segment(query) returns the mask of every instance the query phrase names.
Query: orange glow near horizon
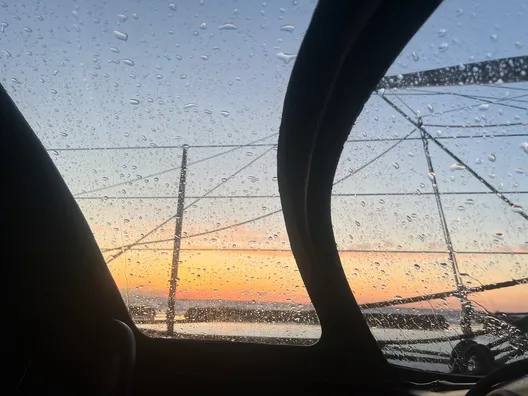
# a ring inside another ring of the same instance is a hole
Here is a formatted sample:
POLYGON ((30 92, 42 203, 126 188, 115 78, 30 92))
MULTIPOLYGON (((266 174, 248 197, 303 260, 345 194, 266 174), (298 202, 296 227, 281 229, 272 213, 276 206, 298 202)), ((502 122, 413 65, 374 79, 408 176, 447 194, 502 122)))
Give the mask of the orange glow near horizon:
MULTIPOLYGON (((273 302, 311 303, 291 252, 282 251, 234 250, 204 250, 182 250, 178 272, 177 299, 217 300, 273 302)), ((455 286, 447 254, 413 253, 347 253, 340 253, 343 267, 358 303, 366 303, 454 290, 455 286)), ((110 269, 119 288, 136 289, 142 294, 154 297, 167 297, 172 257, 172 250, 162 251, 129 251, 110 264, 110 269)), ((461 272, 471 269, 472 276, 463 279, 469 287, 527 276, 528 265, 521 266, 520 262, 526 262, 526 256, 517 256, 518 264, 501 266, 496 256, 487 258, 482 255, 459 255, 459 264, 461 272)), ((522 286, 478 294, 469 297, 490 310, 508 310, 527 311, 528 286, 522 286)), ((459 305, 455 298, 444 301, 434 301, 434 308, 457 308, 459 305)), ((431 303, 412 304, 412 306, 429 307, 431 303)))

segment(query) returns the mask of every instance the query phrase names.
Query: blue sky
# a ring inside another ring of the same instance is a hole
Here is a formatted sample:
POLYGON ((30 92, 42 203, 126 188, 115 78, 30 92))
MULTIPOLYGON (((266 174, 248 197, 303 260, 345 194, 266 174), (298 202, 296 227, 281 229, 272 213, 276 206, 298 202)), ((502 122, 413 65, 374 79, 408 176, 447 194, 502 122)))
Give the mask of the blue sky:
MULTIPOLYGON (((315 1, 83 1, 2 1, 0 9, 0 79, 40 138, 78 199, 102 248, 130 243, 175 213, 179 173, 181 157, 181 149, 155 146, 202 145, 229 145, 276 142, 285 91, 294 60, 314 8, 315 1), (139 147, 143 150, 111 150, 67 151, 72 148, 139 147)), ((407 46, 389 71, 390 75, 483 60, 528 54, 527 1, 446 1, 407 46)), ((251 219, 280 209, 279 199, 266 197, 277 194, 275 150, 257 145, 240 149, 188 167, 187 196, 198 197, 221 183, 212 195, 225 197, 217 200, 203 199, 187 210, 183 230, 189 235, 251 219), (261 155, 256 162, 226 182, 221 181, 261 155), (242 199, 228 197, 246 195, 266 198, 242 199)), ((410 196, 335 197, 333 215, 338 244, 342 249, 446 250, 433 195, 410 196)), ((412 95, 410 91, 387 92, 388 97, 410 115, 414 116, 401 101, 424 116, 424 124, 489 124, 528 121, 528 90, 526 83, 508 87, 448 87, 428 90, 491 97, 498 102, 482 108, 477 100, 451 95, 412 95), (466 106, 473 106, 461 112, 448 110, 466 106)), ((528 249, 528 222, 495 197, 480 195, 452 195, 443 197, 447 222, 457 251, 511 251, 528 249)), ((505 196, 528 209, 528 194, 514 193, 528 190, 528 153, 522 147, 528 136, 447 139, 442 142, 499 190, 513 192, 505 196)), ((334 189, 336 193, 428 193, 432 191, 421 140, 407 140, 334 189)), ((346 144, 336 177, 340 179, 371 160, 396 142, 383 139, 404 137, 413 127, 378 97, 373 96, 358 120, 350 138, 363 141, 346 144)), ((280 213, 240 228, 185 240, 184 248, 288 249, 288 242, 280 213)), ((482 283, 527 276, 527 255, 467 259, 465 271, 478 274, 482 283)), ((431 153, 440 192, 483 192, 487 190, 465 170, 451 170, 454 160, 432 144, 431 153)), ((525 125, 516 127, 462 129, 441 127, 427 127, 434 136, 526 134, 525 125)), ((156 278, 160 266, 149 266, 152 260, 162 260, 166 270, 171 241, 141 246, 165 250, 132 261, 147 263, 137 272, 156 278)), ((190 148, 189 163, 224 152, 230 148, 190 148)), ((396 273, 414 263, 385 256, 384 263, 396 273)), ((170 239, 175 225, 171 221, 151 238, 170 239)), ((422 276, 429 279, 446 257, 443 253, 433 269, 422 263, 422 276)), ((110 265, 117 277, 130 272, 125 261, 110 265)), ((292 266, 279 265, 280 270, 300 281, 292 266)), ((428 286, 442 288, 446 282, 434 275, 428 286)), ((419 281, 410 294, 426 292, 419 281)), ((395 292, 390 291, 377 297, 393 298, 395 292)), ((358 264, 346 262, 349 273, 358 264)), ((249 271, 258 271, 258 264, 252 264, 249 271)), ((353 287, 362 282, 351 277, 353 287)), ((366 259, 364 271, 372 264, 366 259)))

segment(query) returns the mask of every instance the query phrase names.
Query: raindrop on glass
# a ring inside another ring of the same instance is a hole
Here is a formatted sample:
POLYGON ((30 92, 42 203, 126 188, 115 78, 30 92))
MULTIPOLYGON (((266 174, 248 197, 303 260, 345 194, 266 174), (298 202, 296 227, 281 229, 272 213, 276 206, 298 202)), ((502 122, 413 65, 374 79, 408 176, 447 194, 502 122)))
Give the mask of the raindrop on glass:
POLYGON ((455 163, 451 165, 450 168, 451 171, 464 170, 466 168, 465 166, 458 163, 455 163))
POLYGON ((290 54, 288 53, 280 52, 275 55, 286 64, 295 59, 298 56, 295 54, 290 54))
POLYGON ((286 25, 282 25, 280 28, 281 31, 289 32, 293 32, 295 29, 294 25, 290 24, 284 24, 286 25))
POLYGON ((511 208, 512 211, 516 213, 523 213, 523 208, 519 205, 512 205, 511 208))
POLYGON ((446 42, 441 43, 438 47, 439 51, 444 52, 448 49, 448 43, 446 42))
POLYGON ((493 238, 498 241, 502 241, 504 238, 504 233, 502 232, 497 232, 493 233, 493 238))
POLYGON ((129 40, 128 39, 128 34, 124 32, 118 30, 114 30, 114 37, 115 37, 120 40, 125 41, 129 40))
POLYGON ((237 26, 235 24, 231 23, 225 23, 219 26, 220 31, 221 30, 236 30, 237 28, 237 26))

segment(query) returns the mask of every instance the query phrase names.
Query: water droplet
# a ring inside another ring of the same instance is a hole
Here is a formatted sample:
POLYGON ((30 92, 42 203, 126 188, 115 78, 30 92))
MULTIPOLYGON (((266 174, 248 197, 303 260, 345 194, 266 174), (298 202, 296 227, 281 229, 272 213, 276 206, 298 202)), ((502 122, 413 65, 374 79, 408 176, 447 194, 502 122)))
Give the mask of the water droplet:
POLYGON ((439 51, 444 52, 448 49, 448 43, 446 42, 441 43, 438 47, 439 51))
POLYGON ((207 55, 203 54, 203 56, 202 54, 200 58, 203 60, 207 60, 205 61, 209 60, 209 57, 207 55))
POLYGON ((186 79, 187 77, 187 75, 185 74, 181 74, 179 78, 182 79, 186 79))
POLYGON ((219 26, 220 31, 221 30, 236 30, 237 28, 237 26, 235 24, 231 23, 225 23, 219 26))
POLYGON ((117 15, 119 19, 121 22, 125 22, 128 18, 126 15, 122 14, 119 14, 117 15))
POLYGON ((5 8, 9 7, 8 6, 5 2, 0 2, 0 7, 5 8))
POLYGON ((139 16, 138 13, 134 13, 133 12, 132 17, 137 20, 138 18, 139 20, 139 16))
POLYGON ((129 103, 135 105, 139 105, 140 101, 136 99, 129 99, 129 103))
POLYGON ((224 111, 220 111, 220 114, 225 117, 228 117, 230 114, 230 112, 223 110, 224 111))
POLYGON ((504 233, 502 232, 497 232, 493 233, 493 238, 497 241, 502 241, 504 238, 504 233))
POLYGON ((168 6, 171 11, 176 11, 177 9, 177 7, 175 3, 169 3, 168 6))
POLYGON ((395 169, 399 169, 400 167, 398 163, 396 161, 395 163, 394 161, 393 166, 395 169))
POLYGON ((24 27, 23 30, 28 33, 31 33, 32 31, 32 29, 28 27, 24 27))
POLYGON ((519 205, 512 205, 511 208, 512 211, 516 213, 523 213, 523 208, 519 205))
POLYGON ((412 152, 409 152, 408 155, 409 157, 413 157, 416 155, 412 152))
POLYGON ((487 104, 482 104, 477 108, 481 111, 487 111, 489 108, 489 104, 485 103, 487 104))
POLYGON ((428 104, 427 106, 428 110, 432 113, 434 112, 434 106, 432 104, 428 104))
POLYGON ((207 29, 207 24, 204 22, 200 24, 199 28, 203 30, 206 29, 207 29))
POLYGON ((494 153, 490 153, 488 156, 488 160, 492 162, 495 162, 496 160, 496 155, 494 153))
POLYGON ((494 42, 496 42, 498 39, 498 35, 494 33, 495 34, 491 34, 490 36, 490 40, 494 42))
POLYGON ((120 50, 118 48, 112 47, 109 49, 114 53, 120 53, 120 50))
POLYGON ((447 30, 445 29, 440 29, 438 32, 438 36, 441 37, 445 37, 447 33, 447 30))
POLYGON ((434 172, 430 172, 428 175, 429 179, 432 181, 436 180, 435 179, 435 174, 434 172))
POLYGON ((183 109, 189 109, 198 107, 198 104, 194 103, 189 103, 184 105, 183 104, 183 109))
POLYGON ((129 59, 123 59, 123 63, 129 66, 135 66, 135 65, 134 61, 133 61, 129 59))
POLYGON ((419 264, 414 264, 415 271, 416 270, 420 270, 421 268, 419 264))
POLYGON ((159 74, 156 74, 155 76, 156 80, 157 78, 158 80, 163 78, 163 75, 159 74))
POLYGON ((288 53, 280 52, 275 55, 286 64, 293 60, 297 57, 297 54, 290 54, 288 53))
POLYGON ((515 172, 519 174, 524 174, 525 172, 523 168, 517 168, 516 167, 515 172))
POLYGON ((463 170, 467 168, 463 165, 458 163, 455 163, 450 166, 450 170, 452 171, 463 170))
POLYGON ((412 52, 412 58, 415 62, 419 60, 419 57, 416 52, 412 52))
POLYGON ((460 205, 458 207, 457 205, 457 210, 461 212, 465 211, 466 209, 464 206, 460 205))
POLYGON ((463 202, 467 205, 474 205, 474 203, 475 203, 473 199, 467 199, 463 202))
POLYGON ((290 24, 284 24, 286 25, 282 25, 280 28, 281 31, 289 32, 293 32, 295 29, 294 25, 290 24))
POLYGON ((528 142, 524 142, 520 144, 520 146, 528 155, 528 142))
POLYGON ((118 30, 114 30, 113 33, 115 38, 116 38, 123 41, 127 41, 128 39, 128 34, 124 32, 118 30))
POLYGON ((21 84, 21 82, 16 78, 12 78, 11 80, 12 82, 17 84, 21 84))

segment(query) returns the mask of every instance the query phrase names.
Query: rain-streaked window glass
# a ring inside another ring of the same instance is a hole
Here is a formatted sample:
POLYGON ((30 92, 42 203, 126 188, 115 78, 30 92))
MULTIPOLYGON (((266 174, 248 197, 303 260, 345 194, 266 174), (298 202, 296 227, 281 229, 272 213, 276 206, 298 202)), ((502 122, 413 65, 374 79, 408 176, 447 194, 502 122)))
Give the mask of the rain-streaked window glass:
POLYGON ((276 177, 276 145, 284 95, 292 67, 315 6, 315 1, 227 1, 204 0, 182 1, 62 1, 2 0, 0 4, 0 79, 49 152, 86 217, 131 314, 139 328, 151 336, 297 344, 311 344, 320 337, 320 327, 292 255, 282 217, 276 177))
POLYGON ((333 222, 341 259, 350 284, 369 324, 389 361, 396 364, 437 371, 461 373, 486 373, 498 365, 527 356, 528 280, 528 45, 528 1, 476 2, 453 0, 444 1, 404 49, 370 98, 352 130, 341 157, 333 191, 333 222))

